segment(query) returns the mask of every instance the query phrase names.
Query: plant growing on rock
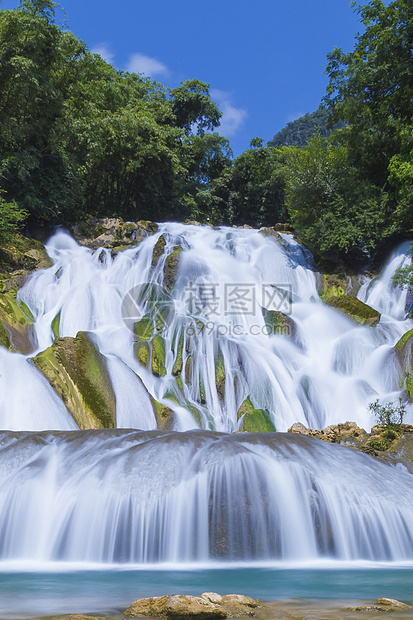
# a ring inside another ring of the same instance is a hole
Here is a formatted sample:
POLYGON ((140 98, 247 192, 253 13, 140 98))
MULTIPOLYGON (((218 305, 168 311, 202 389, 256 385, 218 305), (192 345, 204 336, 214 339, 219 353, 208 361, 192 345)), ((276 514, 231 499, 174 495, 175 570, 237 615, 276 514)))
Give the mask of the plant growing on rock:
POLYGON ((402 424, 406 411, 406 406, 401 397, 399 397, 397 406, 394 402, 390 402, 384 405, 381 405, 378 399, 373 403, 369 403, 369 409, 374 415, 379 424, 390 426, 400 424, 402 424))

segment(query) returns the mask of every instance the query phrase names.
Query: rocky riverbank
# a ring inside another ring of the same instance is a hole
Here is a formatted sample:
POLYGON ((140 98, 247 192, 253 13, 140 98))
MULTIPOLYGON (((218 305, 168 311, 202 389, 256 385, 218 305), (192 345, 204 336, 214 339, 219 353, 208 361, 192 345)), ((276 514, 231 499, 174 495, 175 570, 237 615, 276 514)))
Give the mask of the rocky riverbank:
POLYGON ((288 433, 296 433, 312 437, 327 442, 341 444, 359 450, 377 458, 384 460, 395 465, 399 463, 405 466, 413 474, 413 426, 407 424, 377 425, 373 426, 370 433, 361 428, 354 422, 345 422, 345 423, 329 426, 321 430, 307 428, 302 423, 295 423, 288 429, 288 433))
POLYGON ((300 599, 294 599, 285 601, 267 602, 241 595, 220 595, 216 593, 205 593, 200 596, 178 595, 168 595, 137 600, 124 611, 112 616, 72 614, 48 617, 48 620, 127 620, 141 618, 168 620, 222 620, 233 618, 255 618, 259 620, 338 620, 354 620, 365 616, 372 620, 377 620, 387 613, 391 614, 389 617, 395 620, 413 617, 413 606, 394 599, 380 598, 374 601, 339 601, 300 599))

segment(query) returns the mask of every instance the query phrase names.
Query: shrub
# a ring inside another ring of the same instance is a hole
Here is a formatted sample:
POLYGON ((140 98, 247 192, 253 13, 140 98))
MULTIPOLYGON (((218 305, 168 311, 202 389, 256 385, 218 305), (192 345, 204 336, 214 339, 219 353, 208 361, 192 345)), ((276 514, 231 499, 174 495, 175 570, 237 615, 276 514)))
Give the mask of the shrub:
POLYGON ((406 407, 401 398, 399 397, 397 406, 393 401, 384 405, 381 405, 378 399, 373 403, 370 403, 369 408, 373 413, 378 423, 388 426, 399 424, 402 424, 406 411, 406 407))

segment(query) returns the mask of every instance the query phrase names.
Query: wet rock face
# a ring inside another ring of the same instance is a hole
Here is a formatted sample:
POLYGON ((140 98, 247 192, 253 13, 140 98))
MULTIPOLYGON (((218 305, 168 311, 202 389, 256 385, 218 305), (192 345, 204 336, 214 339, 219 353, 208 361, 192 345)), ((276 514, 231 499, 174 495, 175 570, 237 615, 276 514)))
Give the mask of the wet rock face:
POLYGON ((0 345, 14 351, 26 354, 32 353, 37 347, 37 343, 33 328, 33 318, 28 308, 23 303, 19 301, 17 295, 19 290, 33 270, 48 268, 51 262, 42 244, 32 239, 28 239, 19 235, 15 240, 0 248, 0 345))
POLYGON ((332 307, 340 311, 360 325, 364 325, 374 327, 379 323, 381 317, 380 313, 355 297, 348 295, 343 295, 339 297, 334 296, 325 301, 326 303, 332 307))
POLYGON ((396 356, 401 368, 402 374, 402 379, 405 390, 406 390, 411 398, 413 397, 413 329, 405 333, 400 339, 395 346, 394 349, 396 356))
POLYGON ((119 218, 90 218, 73 226, 71 231, 76 240, 82 245, 94 249, 101 247, 105 248, 122 249, 130 245, 135 245, 144 239, 144 238, 157 232, 158 227, 156 223, 146 221, 132 222, 125 222, 119 218))
POLYGON ((201 620, 208 620, 223 619, 230 617, 255 616, 254 610, 261 606, 261 601, 242 595, 228 595, 222 596, 216 593, 208 592, 198 597, 187 595, 168 595, 137 600, 123 614, 128 618, 140 618, 144 617, 180 620, 194 618, 201 620))
POLYGON ((59 396, 78 425, 80 429, 116 428, 116 404, 115 397, 104 357, 98 350, 89 334, 85 332, 79 332, 75 338, 68 337, 56 339, 53 345, 35 357, 32 361, 44 375, 59 396))

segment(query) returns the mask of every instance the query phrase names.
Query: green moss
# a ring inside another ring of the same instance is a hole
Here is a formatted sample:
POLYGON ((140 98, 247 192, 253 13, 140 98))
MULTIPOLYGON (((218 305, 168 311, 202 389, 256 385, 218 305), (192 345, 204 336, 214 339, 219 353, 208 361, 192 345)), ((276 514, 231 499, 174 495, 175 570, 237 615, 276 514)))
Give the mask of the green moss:
POLYGON ((411 398, 413 398, 413 329, 404 334, 395 345, 395 353, 401 367, 402 372, 400 380, 400 388, 406 390, 411 398))
POLYGON ((221 352, 219 352, 215 360, 215 380, 216 384, 217 392, 221 400, 223 401, 225 396, 225 386, 226 376, 224 363, 223 358, 221 352))
POLYGON ((276 430, 271 418, 270 414, 267 410, 259 409, 253 409, 245 412, 242 422, 242 430, 248 432, 273 432, 276 430))
POLYGON ((173 376, 180 376, 182 372, 183 366, 183 346, 184 338, 182 333, 179 338, 177 344, 175 352, 174 350, 175 355, 175 359, 172 371, 173 376))
POLYGON ((290 317, 279 311, 268 310, 263 308, 263 314, 265 323, 267 330, 268 335, 274 335, 276 334, 280 335, 293 336, 294 324, 290 317))
POLYGON ((380 319, 380 313, 361 301, 355 297, 348 295, 342 295, 344 296, 330 298, 326 303, 340 311, 351 318, 356 322, 362 325, 373 327, 377 325, 380 319))
POLYGON ((411 376, 407 376, 405 380, 405 388, 409 394, 410 397, 413 398, 413 377, 411 376))
POLYGON ((192 381, 192 363, 193 365, 192 356, 190 355, 186 358, 185 371, 185 384, 190 385, 192 381))
POLYGON ((172 430, 174 421, 174 414, 172 410, 168 407, 160 403, 151 397, 152 404, 153 406, 158 428, 161 430, 172 430))
POLYGON ((183 250, 183 248, 179 246, 175 246, 172 252, 166 259, 164 269, 164 285, 167 290, 170 291, 172 290, 175 284, 178 271, 179 267, 179 261, 180 255, 183 250))
POLYGON ((401 351, 409 342, 413 337, 413 329, 411 329, 402 336, 396 344, 395 346, 395 350, 397 351, 401 351))
POLYGON ((239 408, 237 414, 237 420, 241 420, 240 419, 246 412, 255 410, 254 409, 254 407, 250 399, 250 397, 247 397, 243 402, 239 408))
POLYGON ((373 438, 367 443, 367 447, 379 451, 385 451, 389 450, 395 440, 399 438, 399 433, 391 425, 387 425, 384 431, 380 433, 379 438, 373 438))
POLYGON ((52 322, 52 331, 54 335, 55 338, 59 338, 60 334, 60 323, 61 313, 59 312, 55 317, 52 322))
POLYGON ((156 335, 153 339, 151 343, 152 347, 152 372, 155 376, 160 377, 166 375, 165 361, 165 341, 160 335, 156 335))
POLYGON ((326 302, 334 297, 341 297, 346 294, 347 284, 346 280, 338 275, 332 274, 323 274, 322 290, 320 294, 321 299, 326 302))
POLYGON ((158 262, 160 257, 163 255, 165 248, 166 244, 166 240, 164 236, 162 234, 158 239, 155 245, 153 250, 152 263, 152 268, 156 266, 158 262))
POLYGON ((134 332, 136 337, 141 341, 147 341, 151 339, 154 333, 154 322, 152 318, 149 314, 147 314, 134 324, 134 332))
POLYGON ((0 312, 9 324, 18 323, 22 325, 33 323, 33 318, 31 313, 27 307, 23 302, 18 302, 16 297, 17 293, 17 289, 12 289, 6 292, 0 293, 0 312))
POLYGON ((196 423, 199 428, 202 428, 202 417, 200 411, 194 406, 193 405, 189 405, 189 409, 196 423))
POLYGON ((32 324, 33 318, 31 313, 25 304, 17 301, 17 288, 11 287, 6 291, 0 293, 0 322, 7 326, 8 338, 9 343, 12 350, 25 354, 29 354, 33 352, 32 324))
POLYGON ((79 332, 75 338, 57 338, 52 346, 34 358, 33 362, 43 373, 57 393, 61 397, 67 408, 81 429, 96 428, 112 428, 116 426, 116 406, 115 397, 107 369, 105 358, 98 350, 87 332, 79 332))
POLYGON ((150 357, 150 350, 149 345, 145 342, 135 342, 134 345, 134 356, 143 367, 148 368, 150 357))
POLYGON ((8 349, 12 348, 11 347, 10 342, 7 331, 3 323, 0 320, 0 346, 2 346, 8 349))

